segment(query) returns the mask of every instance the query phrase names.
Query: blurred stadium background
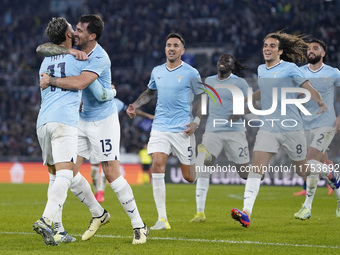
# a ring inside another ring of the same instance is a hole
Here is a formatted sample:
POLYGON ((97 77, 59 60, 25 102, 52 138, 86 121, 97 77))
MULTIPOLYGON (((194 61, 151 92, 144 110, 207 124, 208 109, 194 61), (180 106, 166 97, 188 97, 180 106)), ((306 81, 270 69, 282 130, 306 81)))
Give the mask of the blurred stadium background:
MULTIPOLYGON (((9 169, 13 168, 15 162, 35 162, 41 166, 41 152, 36 136, 35 125, 40 103, 40 95, 38 70, 43 57, 36 55, 35 48, 48 40, 44 33, 45 28, 51 17, 63 16, 74 26, 79 16, 85 13, 96 13, 101 15, 105 23, 104 33, 99 42, 110 55, 112 66, 112 80, 118 91, 117 97, 127 104, 133 102, 146 88, 152 68, 165 61, 164 50, 166 35, 171 32, 181 33, 186 41, 186 52, 184 60, 198 69, 203 77, 216 73, 216 60, 221 53, 231 53, 250 68, 242 74, 246 78, 255 78, 258 64, 263 63, 261 49, 263 37, 268 33, 284 29, 289 33, 302 34, 324 40, 329 46, 329 65, 336 67, 340 66, 340 24, 337 19, 340 12, 340 1, 333 0, 297 0, 293 1, 283 0, 190 0, 186 1, 172 0, 153 1, 139 0, 44 0, 2 0, 0 12, 0 173, 0 183, 4 181, 5 170, 8 179, 9 169)), ((151 123, 139 117, 131 121, 124 111, 120 115, 121 127, 121 144, 122 162, 126 164, 138 164, 138 152, 148 140, 151 123)), ((329 153, 329 158, 335 162, 340 162, 340 152, 336 145, 340 143, 338 134, 333 141, 329 153)), ((274 164, 286 164, 288 159, 280 154, 274 158, 274 164)), ((153 113, 156 100, 143 108, 145 112, 153 113)), ((248 134, 251 150, 256 131, 251 129, 248 134)), ((336 110, 340 113, 340 98, 336 99, 336 110)), ((170 166, 176 166, 176 160, 172 159, 170 166)))

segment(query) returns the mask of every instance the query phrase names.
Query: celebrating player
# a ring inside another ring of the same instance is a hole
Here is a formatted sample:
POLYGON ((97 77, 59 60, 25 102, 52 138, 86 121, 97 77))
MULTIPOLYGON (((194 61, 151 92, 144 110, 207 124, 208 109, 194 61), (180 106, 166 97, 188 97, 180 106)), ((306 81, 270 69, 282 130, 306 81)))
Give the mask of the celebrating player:
POLYGON ((167 36, 165 49, 166 59, 166 63, 158 66, 153 69, 148 87, 139 97, 127 110, 128 115, 133 119, 136 115, 135 110, 150 101, 156 92, 158 96, 154 119, 148 145, 148 152, 152 157, 152 167, 151 165, 153 193, 158 213, 158 220, 155 225, 149 229, 154 230, 171 229, 167 217, 165 201, 165 168, 168 157, 171 152, 179 158, 180 163, 183 176, 187 181, 192 182, 195 180, 193 159, 195 158, 195 138, 194 133, 198 126, 200 119, 200 113, 192 122, 190 109, 194 94, 203 93, 198 88, 203 86, 198 83, 200 76, 197 70, 181 60, 181 57, 184 53, 185 42, 181 35, 176 33, 172 33, 167 36))
MULTIPOLYGON (((45 244, 50 245, 56 245, 60 242, 74 242, 75 238, 69 236, 62 224, 61 218, 63 205, 73 178, 73 171, 76 158, 78 133, 77 128, 79 116, 78 112, 81 96, 80 90, 65 90, 52 86, 47 89, 42 90, 42 102, 37 121, 37 135, 42 151, 42 155, 44 163, 48 168, 50 178, 48 192, 48 200, 43 214, 41 218, 33 224, 33 229, 43 237, 45 244), (52 221, 54 224, 54 232, 51 227, 52 221)), ((54 57, 46 57, 42 63, 40 69, 40 74, 47 71, 52 75, 56 77, 63 77, 75 75, 79 75, 84 67, 88 64, 88 61, 78 61, 72 56, 67 54, 54 57)), ((74 40, 74 32, 71 25, 63 18, 54 18, 47 24, 46 33, 51 41, 56 44, 67 48, 71 48, 74 40)), ((88 88, 94 93, 99 92, 98 98, 103 97, 103 92, 108 97, 114 98, 113 92, 109 90, 105 91, 98 81, 94 81, 88 88)))
MULTIPOLYGON (((327 102, 328 106, 327 110, 322 115, 317 115, 318 107, 316 103, 312 101, 307 102, 304 106, 313 114, 309 116, 303 115, 302 116, 303 123, 307 140, 308 148, 307 160, 327 161, 327 149, 331 142, 335 134, 340 128, 340 115, 336 118, 334 106, 334 88, 340 86, 340 72, 337 68, 333 68, 323 63, 327 61, 327 46, 323 41, 316 39, 312 39, 309 43, 306 56, 309 64, 302 66, 301 69, 306 75, 315 89, 320 93, 323 99, 327 102)), ((304 203, 301 209, 296 213, 294 215, 296 219, 305 220, 310 218, 313 199, 316 191, 318 180, 319 180, 318 176, 312 175, 307 177, 306 184, 306 188, 307 195, 304 203)), ((337 199, 336 217, 340 217, 340 189, 334 189, 337 199)))
MULTIPOLYGON (((83 103, 78 129, 78 143, 77 162, 75 168, 76 175, 72 184, 71 189, 84 204, 90 209, 92 216, 89 227, 82 236, 82 240, 89 240, 97 231, 99 227, 107 223, 110 218, 110 214, 100 206, 93 202, 95 199, 90 187, 80 174, 79 169, 85 158, 89 158, 92 151, 94 159, 101 162, 106 177, 117 196, 126 213, 130 217, 133 230, 133 244, 138 244, 145 243, 148 233, 148 229, 141 218, 135 201, 131 187, 120 173, 119 166, 119 157, 120 127, 118 117, 117 109, 113 100, 103 102, 99 102, 87 88, 85 88, 82 95, 83 103)), ((83 88, 96 79, 101 83, 103 87, 111 88, 111 62, 106 52, 97 42, 101 37, 104 27, 104 23, 98 15, 89 14, 80 16, 75 33, 75 45, 87 54, 89 59, 89 64, 85 67, 80 75, 66 78, 57 78, 49 76, 44 76, 40 83, 43 88, 50 85, 66 89, 79 88, 83 88)), ((69 49, 61 49, 61 53, 65 51, 69 52, 69 49)), ((57 48, 51 47, 55 53, 57 48)))
MULTIPOLYGON (((223 102, 222 106, 214 104, 213 100, 209 100, 208 109, 208 117, 203 138, 202 144, 198 145, 198 155, 195 163, 197 171, 196 196, 196 200, 197 212, 191 222, 200 222, 206 220, 204 212, 207 193, 209 188, 210 172, 205 170, 203 165, 212 165, 222 150, 223 148, 229 160, 235 163, 237 171, 241 174, 241 166, 248 166, 249 156, 248 144, 245 132, 245 127, 241 125, 242 121, 240 120, 232 125, 230 123, 218 125, 214 125, 214 119, 227 119, 232 113, 233 108, 232 103, 232 94, 230 90, 223 88, 216 88, 216 86, 226 84, 235 86, 241 89, 245 96, 247 95, 249 86, 245 80, 236 75, 242 70, 246 68, 230 54, 222 54, 219 58, 217 65, 218 74, 206 78, 204 83, 214 88, 217 92, 223 102)), ((246 173, 241 177, 246 178, 246 173)))
MULTIPOLYGON (((320 174, 324 178, 331 178, 334 186, 339 187, 340 181, 338 178, 333 178, 334 172, 327 166, 316 160, 306 160, 307 152, 307 146, 302 124, 302 120, 297 106, 293 104, 286 104, 286 115, 281 115, 281 97, 277 97, 277 109, 270 114, 265 116, 260 116, 264 124, 260 128, 257 134, 253 152, 252 167, 246 182, 244 196, 244 206, 242 211, 235 208, 231 210, 231 216, 244 227, 250 227, 250 218, 252 211, 260 186, 261 177, 272 156, 277 153, 280 146, 284 148, 297 172, 301 176, 316 175, 320 174), (264 119, 268 119, 279 120, 274 122, 268 122, 264 119), (282 121, 285 121, 286 125, 281 125, 282 121)), ((303 73, 293 62, 296 61, 303 61, 305 57, 302 50, 308 45, 300 37, 281 32, 268 34, 264 39, 263 50, 263 56, 266 63, 258 66, 258 80, 260 91, 259 93, 254 92, 261 100, 262 109, 271 109, 274 96, 272 92, 273 88, 280 89, 301 87, 309 91, 311 97, 316 103, 320 109, 318 113, 323 113, 327 108, 320 95, 312 86, 303 73)), ((296 99, 298 93, 286 93, 287 99, 296 99)))

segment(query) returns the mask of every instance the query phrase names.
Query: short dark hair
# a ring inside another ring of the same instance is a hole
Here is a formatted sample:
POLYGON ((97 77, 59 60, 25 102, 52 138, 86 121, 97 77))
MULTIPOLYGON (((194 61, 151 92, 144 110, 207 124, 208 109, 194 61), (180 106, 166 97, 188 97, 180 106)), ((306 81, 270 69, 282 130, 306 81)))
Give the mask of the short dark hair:
POLYGON ((87 27, 87 30, 89 34, 95 33, 96 35, 95 41, 96 40, 97 42, 100 38, 103 32, 104 28, 104 23, 100 16, 96 14, 84 14, 79 17, 78 22, 83 23, 89 23, 87 27))
POLYGON ((328 48, 325 42, 321 40, 316 38, 312 38, 309 42, 310 43, 317 43, 322 47, 325 52, 325 56, 323 58, 323 62, 327 62, 328 60, 328 48))
POLYGON ((53 17, 51 21, 48 24, 45 31, 46 34, 51 41, 53 43, 58 45, 65 41, 66 41, 66 32, 68 28, 69 24, 66 19, 62 17, 58 17, 58 18, 53 17))
POLYGON ((180 40, 184 47, 185 45, 185 41, 181 35, 177 33, 171 33, 166 37, 166 41, 168 41, 168 39, 172 38, 176 38, 180 40))

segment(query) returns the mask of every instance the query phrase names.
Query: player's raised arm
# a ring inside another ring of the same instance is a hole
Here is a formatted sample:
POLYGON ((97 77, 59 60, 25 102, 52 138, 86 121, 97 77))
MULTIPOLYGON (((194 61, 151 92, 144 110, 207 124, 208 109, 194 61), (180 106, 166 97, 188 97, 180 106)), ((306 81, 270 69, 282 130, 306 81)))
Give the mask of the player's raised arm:
POLYGON ((86 60, 88 59, 88 55, 83 51, 77 50, 78 49, 63 47, 65 46, 56 45, 50 42, 37 46, 36 51, 39 55, 48 56, 52 56, 64 54, 70 54, 74 56, 75 56, 76 59, 81 60, 86 60))

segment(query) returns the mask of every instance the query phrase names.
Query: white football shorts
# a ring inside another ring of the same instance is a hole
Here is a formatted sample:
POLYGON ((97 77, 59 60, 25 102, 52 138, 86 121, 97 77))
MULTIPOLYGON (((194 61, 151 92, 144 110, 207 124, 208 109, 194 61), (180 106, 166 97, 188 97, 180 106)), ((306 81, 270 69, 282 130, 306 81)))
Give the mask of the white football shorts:
POLYGON ((236 164, 244 164, 249 162, 249 149, 247 140, 246 135, 244 131, 232 131, 228 132, 208 132, 204 133, 203 137, 202 142, 208 151, 217 158, 223 148, 225 153, 229 160, 234 162, 236 164))
POLYGON ((87 159, 91 156, 93 162, 103 162, 107 161, 120 160, 119 146, 120 142, 120 126, 117 111, 115 113, 106 118, 102 120, 96 121, 87 121, 79 120, 78 131, 78 155, 83 157, 87 159))
POLYGON ((188 136, 185 132, 175 132, 177 133, 169 132, 163 132, 156 130, 152 130, 150 136, 148 144, 147 149, 149 155, 156 152, 160 152, 164 153, 168 155, 171 153, 176 156, 177 156, 180 162, 185 165, 191 165, 196 157, 195 147, 196 149, 195 135, 188 136))
POLYGON ((42 126, 37 129, 37 134, 38 140, 42 151, 43 165, 54 165, 57 163, 67 162, 71 162, 76 163, 77 155, 78 129, 75 127, 67 125, 62 123, 54 122, 49 122, 42 126))
POLYGON ((288 132, 277 133, 259 130, 257 134, 253 151, 260 151, 273 153, 277 153, 280 146, 282 146, 288 155, 291 160, 296 161, 300 161, 306 159, 307 153, 307 144, 305 134, 303 130, 288 132))
POLYGON ((326 152, 327 148, 328 148, 335 135, 335 129, 332 127, 328 126, 324 126, 322 127, 310 130, 305 130, 306 137, 308 146, 316 149, 323 153, 326 152))

